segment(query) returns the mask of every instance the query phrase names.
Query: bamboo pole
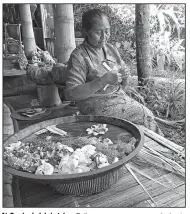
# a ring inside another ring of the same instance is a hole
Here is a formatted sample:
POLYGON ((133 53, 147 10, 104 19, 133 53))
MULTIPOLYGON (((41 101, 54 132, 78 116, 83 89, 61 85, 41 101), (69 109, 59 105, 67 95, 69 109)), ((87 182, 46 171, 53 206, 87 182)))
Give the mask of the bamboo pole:
POLYGON ((185 124, 185 118, 181 120, 175 121, 169 121, 156 117, 155 118, 156 121, 169 126, 176 128, 180 126, 186 125, 185 124))
POLYGON ((20 4, 19 6, 20 16, 21 20, 22 32, 24 47, 25 54, 27 58, 30 57, 31 53, 31 52, 36 51, 36 44, 34 34, 32 20, 30 8, 30 4, 20 4))
POLYGON ((73 5, 71 4, 55 4, 54 7, 54 19, 55 25, 54 23, 55 29, 55 38, 56 36, 55 44, 55 48, 56 56, 58 60, 58 62, 63 63, 67 63, 69 59, 71 53, 76 46, 75 42, 74 25, 73 5))
POLYGON ((181 154, 184 158, 185 154, 185 150, 184 147, 180 146, 165 138, 146 128, 142 126, 139 126, 142 130, 146 136, 147 136, 164 146, 179 154, 181 154))
POLYGON ((42 25, 43 40, 44 50, 47 50, 45 39, 46 37, 47 39, 47 32, 45 31, 47 31, 46 27, 47 13, 46 7, 45 4, 40 4, 41 17, 42 25))

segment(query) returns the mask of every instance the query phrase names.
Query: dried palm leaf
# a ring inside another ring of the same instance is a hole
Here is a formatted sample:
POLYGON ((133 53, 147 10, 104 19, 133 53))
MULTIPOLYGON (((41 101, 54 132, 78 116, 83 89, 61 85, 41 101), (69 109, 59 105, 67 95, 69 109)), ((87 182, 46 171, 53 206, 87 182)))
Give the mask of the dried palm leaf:
POLYGON ((131 168, 127 163, 126 165, 125 165, 128 170, 137 182, 142 188, 150 198, 153 203, 154 203, 156 207, 158 207, 155 201, 152 197, 148 192, 144 186, 137 177, 131 168))
POLYGON ((157 151, 152 148, 144 147, 147 149, 155 155, 161 158, 173 167, 174 170, 178 171, 183 175, 185 176, 185 169, 176 162, 172 160, 169 158, 168 158, 161 154, 157 151))
POLYGON ((140 174, 141 175, 159 184, 171 190, 180 195, 185 196, 174 189, 175 187, 172 188, 164 184, 156 179, 155 179, 151 177, 147 174, 143 172, 143 171, 138 169, 138 168, 134 166, 130 163, 126 164, 133 170, 140 174))
POLYGON ((143 147, 138 155, 140 157, 145 160, 152 165, 163 169, 182 176, 184 177, 184 175, 183 171, 179 170, 176 166, 176 169, 175 166, 170 163, 169 163, 159 156, 151 153, 150 154, 149 150, 148 150, 144 148, 143 147))
POLYGON ((51 126, 47 126, 46 129, 51 132, 62 136, 67 135, 67 131, 66 133, 65 131, 60 129, 55 126, 57 125, 53 125, 51 126))

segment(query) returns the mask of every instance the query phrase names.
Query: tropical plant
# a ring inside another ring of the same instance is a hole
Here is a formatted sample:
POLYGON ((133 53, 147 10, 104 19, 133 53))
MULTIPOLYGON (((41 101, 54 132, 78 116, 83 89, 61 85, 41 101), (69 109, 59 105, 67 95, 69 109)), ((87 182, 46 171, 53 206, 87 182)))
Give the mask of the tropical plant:
POLYGON ((163 118, 175 120, 179 120, 185 118, 185 87, 184 82, 177 82, 173 77, 169 82, 165 83, 166 82, 162 82, 155 84, 155 82, 150 80, 149 80, 145 86, 129 86, 125 87, 125 91, 128 95, 144 105, 150 109, 155 115, 163 118))
POLYGON ((168 89, 166 92, 166 97, 165 95, 166 101, 165 99, 166 113, 166 118, 170 117, 175 120, 176 119, 181 119, 185 118, 185 92, 183 88, 184 88, 183 82, 180 82, 176 84, 175 79, 174 81, 174 77, 170 83, 169 91, 168 89))
POLYGON ((184 19, 179 18, 181 14, 184 17, 185 8, 184 10, 185 5, 182 4, 181 3, 177 9, 175 4, 158 5, 152 4, 150 8, 151 8, 151 30, 152 28, 151 35, 152 58, 153 68, 157 67, 160 70, 164 70, 167 68, 181 71, 184 69, 185 59, 185 52, 183 35, 182 33, 185 26, 184 23, 184 19))

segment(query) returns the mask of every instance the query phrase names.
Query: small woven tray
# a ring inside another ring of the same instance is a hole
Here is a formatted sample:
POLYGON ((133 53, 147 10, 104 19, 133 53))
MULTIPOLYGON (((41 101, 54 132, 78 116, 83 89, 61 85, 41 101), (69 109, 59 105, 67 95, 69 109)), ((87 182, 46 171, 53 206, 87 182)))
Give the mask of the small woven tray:
POLYGON ((51 109, 46 109, 45 112, 39 114, 31 117, 28 117, 21 114, 21 113, 26 111, 27 110, 29 109, 27 107, 26 109, 22 109, 17 111, 12 112, 11 117, 16 119, 19 120, 26 121, 30 121, 37 120, 49 115, 51 113, 51 109))

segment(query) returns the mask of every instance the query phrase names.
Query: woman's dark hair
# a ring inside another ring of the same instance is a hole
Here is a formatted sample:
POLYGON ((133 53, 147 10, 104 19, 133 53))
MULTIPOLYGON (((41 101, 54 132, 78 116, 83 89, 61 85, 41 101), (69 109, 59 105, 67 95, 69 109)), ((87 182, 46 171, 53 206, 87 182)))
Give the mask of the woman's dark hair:
POLYGON ((94 19, 98 19, 96 18, 100 19, 103 17, 101 16, 106 16, 107 18, 107 14, 102 11, 99 9, 92 9, 90 10, 89 10, 83 13, 82 18, 82 27, 83 27, 85 31, 89 31, 92 27, 94 20, 94 19))

